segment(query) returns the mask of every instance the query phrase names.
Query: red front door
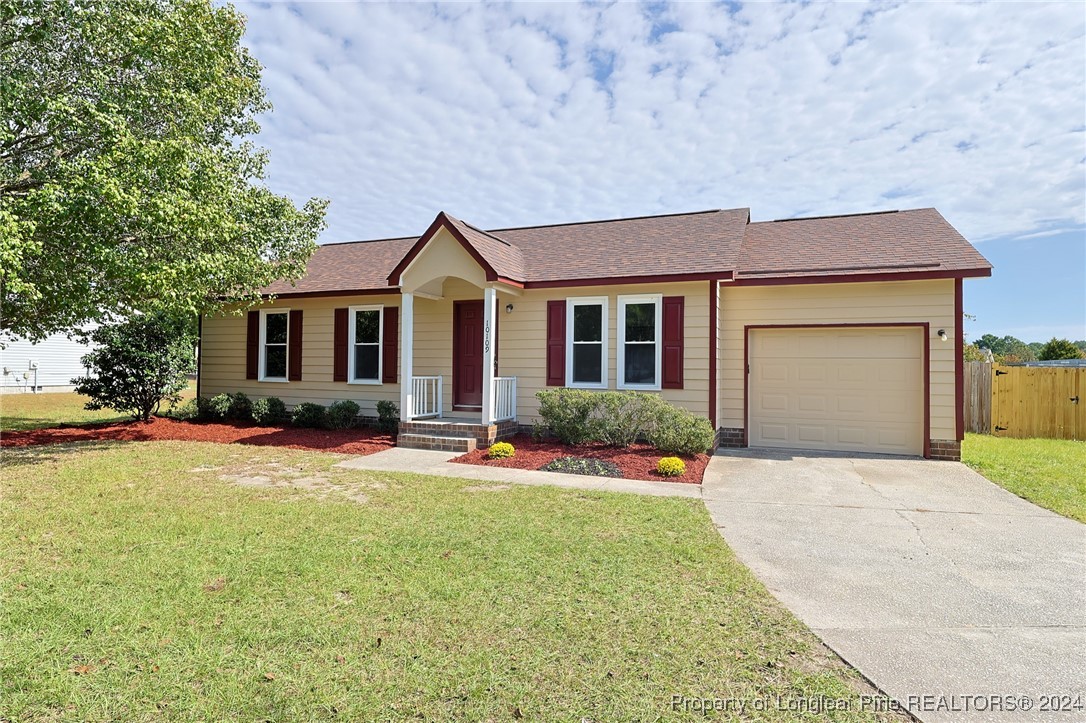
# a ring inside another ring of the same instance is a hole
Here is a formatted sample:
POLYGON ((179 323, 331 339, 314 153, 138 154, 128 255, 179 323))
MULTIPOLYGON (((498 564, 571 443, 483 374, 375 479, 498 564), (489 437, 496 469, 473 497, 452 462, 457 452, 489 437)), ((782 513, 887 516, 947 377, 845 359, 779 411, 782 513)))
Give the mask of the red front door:
POLYGON ((482 301, 455 301, 454 306, 453 355, 453 405, 460 407, 482 407, 483 356, 483 325, 484 305, 482 301))

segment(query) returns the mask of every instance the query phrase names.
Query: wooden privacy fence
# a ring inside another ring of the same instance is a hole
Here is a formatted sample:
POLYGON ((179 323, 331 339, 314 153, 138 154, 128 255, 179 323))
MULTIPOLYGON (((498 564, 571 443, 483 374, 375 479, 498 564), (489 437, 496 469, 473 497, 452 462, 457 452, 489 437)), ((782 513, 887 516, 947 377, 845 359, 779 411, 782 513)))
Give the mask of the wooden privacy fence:
POLYGON ((1083 440, 1086 436, 1086 368, 1005 366, 984 362, 966 362, 964 372, 964 418, 966 431, 1018 438, 1032 437, 1083 440))

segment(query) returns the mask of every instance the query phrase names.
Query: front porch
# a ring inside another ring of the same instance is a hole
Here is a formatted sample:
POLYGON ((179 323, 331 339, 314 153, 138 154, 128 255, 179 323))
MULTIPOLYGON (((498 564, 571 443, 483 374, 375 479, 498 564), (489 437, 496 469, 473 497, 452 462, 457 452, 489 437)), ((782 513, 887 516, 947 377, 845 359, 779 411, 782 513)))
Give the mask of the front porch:
POLYGON ((513 303, 523 292, 515 282, 495 278, 466 248, 452 228, 439 224, 421 238, 419 246, 389 278, 400 287, 400 428, 399 445, 418 448, 468 452, 478 446, 486 446, 517 431, 517 376, 499 373, 498 339, 501 321, 512 320, 513 303), (499 320, 499 308, 506 311, 499 320))

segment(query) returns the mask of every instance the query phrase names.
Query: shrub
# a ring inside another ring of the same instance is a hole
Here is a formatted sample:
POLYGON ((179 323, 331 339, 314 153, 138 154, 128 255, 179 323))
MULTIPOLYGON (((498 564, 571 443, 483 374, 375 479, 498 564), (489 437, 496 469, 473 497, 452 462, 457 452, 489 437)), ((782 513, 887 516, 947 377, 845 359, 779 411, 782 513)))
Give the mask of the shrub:
POLYGON ((327 409, 322 405, 310 402, 304 402, 295 406, 291 416, 291 421, 295 426, 307 428, 324 428, 327 424, 327 409))
POLYGON ((88 369, 88 376, 71 379, 76 392, 90 397, 85 407, 92 410, 110 408, 145 421, 159 409, 163 401, 175 403, 188 383, 187 375, 195 372, 194 344, 195 340, 190 319, 183 315, 163 313, 137 314, 121 322, 102 325, 87 335, 97 348, 82 357, 81 364, 88 369))
POLYGON ((248 396, 240 392, 236 392, 232 397, 227 413, 229 419, 241 421, 248 421, 252 420, 252 403, 248 396))
POLYGON ((609 446, 627 447, 640 440, 646 439, 660 419, 676 408, 672 407, 657 395, 640 392, 607 392, 597 395, 599 398, 589 428, 593 441, 601 442, 609 446))
POLYGON ((193 398, 183 404, 171 407, 168 413, 169 417, 182 421, 196 421, 206 417, 207 400, 203 398, 193 398))
POLYGON ((489 459, 497 459, 510 458, 515 455, 515 448, 511 443, 505 442, 497 442, 489 447, 487 455, 489 459))
MULTIPOLYGON (((564 444, 582 444, 586 442, 599 442, 610 446, 625 447, 643 439, 665 452, 681 454, 703 453, 712 447, 714 432, 709 421, 681 408, 671 405, 655 394, 628 391, 618 392, 605 391, 601 392, 561 388, 537 392, 543 426, 564 444)), ((545 430, 538 426, 534 433, 540 438, 545 430)))
POLYGON ((399 418, 399 411, 396 404, 387 400, 382 400, 377 402, 378 423, 377 424, 379 431, 390 434, 395 434, 398 428, 399 418))
POLYGON ((327 426, 332 429, 347 429, 353 427, 356 423, 360 408, 358 404, 350 400, 343 400, 332 403, 327 410, 327 426))
POLYGON ((657 473, 663 476, 682 476, 686 471, 685 462, 677 457, 663 457, 658 462, 656 469, 657 473))
POLYGON ((252 402, 252 418, 259 424, 265 426, 276 426, 285 423, 289 418, 285 404, 277 397, 260 398, 252 402))
POLYGON ((601 476, 619 478, 623 477, 621 471, 613 462, 591 458, 573 457, 564 457, 553 460, 539 469, 544 471, 583 475, 601 476))
POLYGON ((647 440, 660 451, 675 454, 695 454, 707 452, 713 445, 715 436, 713 428, 709 421, 686 410, 668 405, 667 410, 660 414, 647 440))
POLYGON ((207 409, 208 417, 217 420, 223 420, 228 418, 233 404, 233 398, 230 394, 222 393, 210 398, 207 403, 207 409))

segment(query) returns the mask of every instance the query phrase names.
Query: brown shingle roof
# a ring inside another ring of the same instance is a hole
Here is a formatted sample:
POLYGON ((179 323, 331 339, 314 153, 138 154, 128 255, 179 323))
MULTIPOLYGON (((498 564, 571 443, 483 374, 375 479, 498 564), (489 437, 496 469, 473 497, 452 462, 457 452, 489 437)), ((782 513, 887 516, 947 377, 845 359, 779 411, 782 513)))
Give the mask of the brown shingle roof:
POLYGON ((536 227, 502 229, 493 232, 522 250, 531 281, 548 281, 671 274, 728 273, 734 266, 749 217, 749 208, 736 209, 536 227))
POLYGON ((826 274, 864 274, 876 272, 923 271, 960 271, 992 268, 985 258, 933 208, 915 210, 752 223, 747 227, 737 269, 737 278, 806 276, 826 274))
POLYGON ((265 289, 264 293, 280 294, 323 293, 338 291, 370 290, 386 288, 388 275, 391 270, 408 251, 416 239, 409 237, 393 239, 320 245, 308 262, 307 273, 294 286, 284 281, 278 281, 265 289))
MULTIPOLYGON (((530 285, 566 281, 666 275, 735 275, 736 280, 930 271, 987 275, 991 265, 934 209, 750 223, 748 208, 485 231, 444 213, 439 214, 429 233, 445 223, 499 276, 530 285)), ((388 278, 420 239, 403 238, 322 245, 310 260, 306 276, 294 287, 280 281, 264 291, 281 294, 325 293, 388 289, 388 278)))
POLYGON ((525 270, 521 250, 504 240, 488 232, 479 229, 461 220, 445 214, 448 220, 480 254, 491 266, 498 275, 505 278, 521 281, 525 281, 525 270))

